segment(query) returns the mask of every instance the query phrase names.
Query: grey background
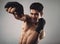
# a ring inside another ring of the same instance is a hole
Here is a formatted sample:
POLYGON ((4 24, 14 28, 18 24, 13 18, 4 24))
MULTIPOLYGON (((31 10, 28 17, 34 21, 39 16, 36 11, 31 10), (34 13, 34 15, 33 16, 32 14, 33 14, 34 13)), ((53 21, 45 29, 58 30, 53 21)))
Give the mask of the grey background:
POLYGON ((29 9, 30 4, 34 2, 39 2, 43 4, 44 6, 44 15, 43 16, 46 20, 46 24, 44 29, 46 33, 46 34, 45 38, 39 41, 39 44, 60 44, 60 0, 0 0, 0 44, 18 44, 18 39, 20 35, 21 29, 22 21, 17 20, 13 17, 14 16, 10 14, 5 11, 4 6, 7 2, 12 1, 16 1, 20 3, 24 6, 24 10, 26 14, 29 14, 30 10, 29 9))

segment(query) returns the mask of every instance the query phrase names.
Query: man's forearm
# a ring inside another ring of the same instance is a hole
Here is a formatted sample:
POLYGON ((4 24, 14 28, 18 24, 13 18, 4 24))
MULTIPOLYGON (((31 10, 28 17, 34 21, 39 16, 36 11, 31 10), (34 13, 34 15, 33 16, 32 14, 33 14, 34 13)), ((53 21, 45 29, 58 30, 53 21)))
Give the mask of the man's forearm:
POLYGON ((24 21, 26 20, 26 16, 24 14, 20 15, 16 14, 13 14, 16 19, 24 21))

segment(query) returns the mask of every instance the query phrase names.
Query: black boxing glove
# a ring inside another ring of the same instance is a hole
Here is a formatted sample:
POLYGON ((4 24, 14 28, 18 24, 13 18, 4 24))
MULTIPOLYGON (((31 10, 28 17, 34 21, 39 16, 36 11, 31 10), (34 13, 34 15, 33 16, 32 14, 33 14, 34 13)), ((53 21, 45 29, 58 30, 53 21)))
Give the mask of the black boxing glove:
POLYGON ((24 14, 23 6, 17 2, 8 2, 5 6, 5 8, 10 8, 8 7, 16 8, 15 12, 16 12, 19 17, 20 15, 24 14))
POLYGON ((36 30, 39 34, 40 32, 44 27, 45 23, 45 20, 42 18, 40 18, 38 22, 38 24, 36 30))

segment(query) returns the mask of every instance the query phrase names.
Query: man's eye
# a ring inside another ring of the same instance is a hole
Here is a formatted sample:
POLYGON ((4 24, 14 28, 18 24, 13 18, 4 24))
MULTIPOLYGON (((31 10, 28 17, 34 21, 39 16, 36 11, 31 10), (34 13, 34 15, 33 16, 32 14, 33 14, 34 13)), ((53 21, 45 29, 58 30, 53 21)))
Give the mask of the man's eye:
POLYGON ((38 13, 35 13, 35 15, 38 15, 38 13))
POLYGON ((32 15, 33 15, 33 13, 29 13, 32 15))
POLYGON ((32 15, 38 15, 38 13, 29 13, 32 15))

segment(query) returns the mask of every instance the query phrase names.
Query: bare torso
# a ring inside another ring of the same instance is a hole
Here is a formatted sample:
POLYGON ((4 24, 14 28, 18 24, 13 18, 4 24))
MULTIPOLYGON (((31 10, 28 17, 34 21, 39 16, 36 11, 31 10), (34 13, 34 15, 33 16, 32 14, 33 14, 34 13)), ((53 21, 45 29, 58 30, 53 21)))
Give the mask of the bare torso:
MULTIPOLYGON (((34 40, 37 39, 38 36, 37 35, 39 34, 35 31, 37 24, 34 24, 34 23, 24 22, 24 24, 22 25, 23 27, 22 27, 22 31, 21 31, 21 38, 20 38, 20 41, 21 41, 20 44, 29 44, 30 42, 32 44, 35 44, 31 42, 33 41, 33 38, 34 40), (32 38, 32 39, 31 38, 32 38), (31 39, 31 40, 30 40, 31 39), (21 43, 22 42, 22 43, 21 43)), ((36 41, 35 41, 36 42, 36 41)))

